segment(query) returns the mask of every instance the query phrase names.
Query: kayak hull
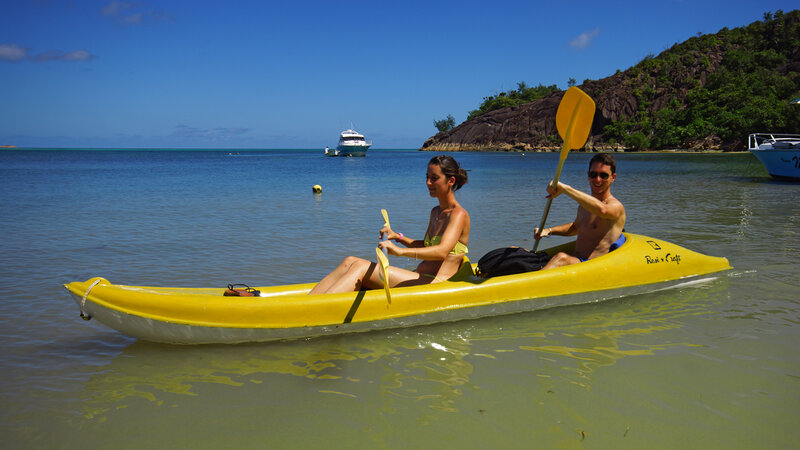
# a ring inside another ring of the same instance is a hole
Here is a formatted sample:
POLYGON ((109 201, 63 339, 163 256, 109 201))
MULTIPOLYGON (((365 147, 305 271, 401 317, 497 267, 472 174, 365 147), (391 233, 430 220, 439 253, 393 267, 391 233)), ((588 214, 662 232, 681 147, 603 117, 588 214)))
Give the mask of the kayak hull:
MULTIPOLYGON (((627 242, 614 252, 583 263, 550 270, 483 279, 472 276, 469 264, 452 279, 442 283, 392 289, 392 302, 388 303, 383 289, 337 294, 307 295, 314 283, 259 288, 262 297, 223 297, 224 288, 169 288, 114 285, 101 277, 65 285, 85 315, 127 335, 150 341, 181 344, 234 343, 267 341, 403 327, 475 318, 599 301, 672 287, 707 278, 711 274, 730 269, 727 259, 700 254, 662 240, 626 233, 627 242)), ((546 251, 569 251, 572 243, 546 251)))

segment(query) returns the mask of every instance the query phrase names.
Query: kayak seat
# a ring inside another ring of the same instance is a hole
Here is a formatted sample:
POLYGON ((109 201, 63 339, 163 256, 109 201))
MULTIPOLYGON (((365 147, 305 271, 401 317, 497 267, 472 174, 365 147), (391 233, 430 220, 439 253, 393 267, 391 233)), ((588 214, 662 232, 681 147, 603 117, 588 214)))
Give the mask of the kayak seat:
POLYGON ((459 281, 468 279, 474 276, 474 270, 472 265, 470 262, 468 257, 464 254, 462 263, 457 272, 447 280, 450 281, 459 281))

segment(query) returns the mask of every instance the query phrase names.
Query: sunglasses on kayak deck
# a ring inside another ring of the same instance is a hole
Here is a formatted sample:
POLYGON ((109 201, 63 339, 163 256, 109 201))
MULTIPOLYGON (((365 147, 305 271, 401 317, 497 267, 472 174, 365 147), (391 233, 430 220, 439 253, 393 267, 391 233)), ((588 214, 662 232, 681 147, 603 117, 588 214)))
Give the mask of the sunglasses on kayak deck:
POLYGON ((589 179, 593 179, 599 176, 602 180, 607 180, 610 176, 610 174, 603 172, 588 171, 588 175, 589 179))

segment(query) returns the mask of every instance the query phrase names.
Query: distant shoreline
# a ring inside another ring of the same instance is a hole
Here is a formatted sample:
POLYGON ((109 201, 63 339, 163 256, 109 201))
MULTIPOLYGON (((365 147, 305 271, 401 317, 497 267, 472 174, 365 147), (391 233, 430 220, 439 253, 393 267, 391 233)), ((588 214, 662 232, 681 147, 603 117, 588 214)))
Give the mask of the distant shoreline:
MULTIPOLYGON (((0 151, 5 150, 28 151, 108 151, 131 152, 140 151, 144 152, 157 151, 184 151, 221 152, 225 153, 244 152, 293 151, 304 152, 318 152, 322 153, 322 149, 312 148, 205 148, 165 148, 161 147, 145 148, 99 148, 77 147, 21 147, 5 145, 0 147, 0 151)), ((509 153, 555 153, 560 152, 561 148, 524 149, 474 148, 432 148, 399 148, 371 149, 372 152, 397 151, 456 152, 509 153)), ((577 150, 572 150, 571 153, 584 153, 588 154, 595 153, 642 154, 664 153, 675 154, 727 154, 748 153, 747 150, 730 151, 726 150, 703 150, 681 149, 647 150, 631 150, 600 148, 588 150, 583 149, 577 150)))
MULTIPOLYGON (((572 150, 573 153, 618 153, 622 154, 649 153, 683 153, 687 154, 708 153, 718 153, 722 154, 737 153, 747 153, 749 150, 730 150, 708 149, 697 149, 699 150, 686 149, 640 150, 599 148, 588 150, 584 149, 576 150, 572 150)), ((420 148, 419 151, 440 152, 465 152, 508 153, 547 153, 560 152, 562 148, 522 149, 513 148, 507 149, 491 148, 467 148, 463 149, 453 148, 432 148, 420 148)))

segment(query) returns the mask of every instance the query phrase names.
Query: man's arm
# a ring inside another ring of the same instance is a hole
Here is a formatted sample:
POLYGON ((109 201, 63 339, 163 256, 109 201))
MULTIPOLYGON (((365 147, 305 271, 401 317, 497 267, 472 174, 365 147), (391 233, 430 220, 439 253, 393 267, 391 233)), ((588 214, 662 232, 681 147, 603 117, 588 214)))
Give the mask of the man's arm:
POLYGON ((624 209, 621 203, 615 199, 611 202, 606 203, 590 195, 558 181, 558 185, 554 190, 548 185, 547 189, 550 194, 547 198, 554 198, 563 193, 574 199, 577 203, 591 214, 605 219, 616 220, 624 213, 624 209))
POLYGON ((570 236, 576 235, 578 230, 577 225, 578 221, 578 217, 577 215, 575 221, 556 226, 544 228, 544 229, 540 231, 537 226, 534 231, 534 238, 537 240, 551 235, 570 236))

